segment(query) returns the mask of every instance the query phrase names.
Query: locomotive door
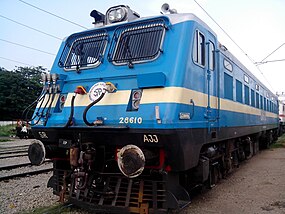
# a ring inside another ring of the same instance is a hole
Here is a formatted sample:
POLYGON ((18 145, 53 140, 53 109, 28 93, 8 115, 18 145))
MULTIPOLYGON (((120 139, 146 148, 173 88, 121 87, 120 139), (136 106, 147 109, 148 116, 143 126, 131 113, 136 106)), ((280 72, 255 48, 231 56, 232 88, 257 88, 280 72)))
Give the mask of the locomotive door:
POLYGON ((216 49, 216 38, 209 31, 208 37, 206 42, 207 68, 207 75, 206 79, 207 87, 206 85, 207 91, 207 107, 205 116, 208 123, 208 134, 210 134, 212 138, 216 138, 219 128, 219 111, 220 107, 219 84, 219 78, 218 57, 218 53, 216 49))

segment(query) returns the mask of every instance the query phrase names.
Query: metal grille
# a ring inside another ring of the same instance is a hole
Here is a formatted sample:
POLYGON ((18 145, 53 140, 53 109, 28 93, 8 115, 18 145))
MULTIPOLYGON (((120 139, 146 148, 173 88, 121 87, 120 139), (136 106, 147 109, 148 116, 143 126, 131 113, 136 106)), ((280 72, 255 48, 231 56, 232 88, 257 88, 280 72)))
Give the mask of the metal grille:
POLYGON ((108 35, 104 30, 100 32, 96 32, 85 34, 77 34, 69 37, 67 41, 59 61, 59 66, 68 69, 77 69, 86 67, 99 65, 102 59, 107 43, 108 35))
POLYGON ((70 200, 74 203, 80 203, 84 208, 84 202, 87 202, 93 211, 104 211, 108 210, 112 213, 117 213, 121 210, 121 213, 148 213, 146 212, 141 212, 141 210, 145 209, 149 211, 149 213, 166 213, 167 209, 167 194, 166 185, 164 181, 160 180, 137 179, 130 179, 123 177, 107 176, 109 177, 101 177, 102 181, 98 184, 98 178, 93 180, 90 186, 86 189, 81 191, 75 189, 73 184, 71 185, 69 190, 70 192, 70 200))
POLYGON ((117 28, 114 34, 111 46, 109 50, 108 56, 108 60, 116 64, 129 64, 143 62, 153 60, 162 52, 161 48, 165 32, 166 27, 164 21, 161 19, 157 20, 139 23, 117 28))

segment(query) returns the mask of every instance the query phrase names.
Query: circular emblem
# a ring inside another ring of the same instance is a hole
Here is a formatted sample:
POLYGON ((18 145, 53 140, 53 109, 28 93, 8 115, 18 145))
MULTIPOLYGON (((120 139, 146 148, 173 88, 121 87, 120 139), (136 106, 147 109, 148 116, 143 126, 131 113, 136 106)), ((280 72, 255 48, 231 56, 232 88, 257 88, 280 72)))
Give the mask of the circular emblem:
POLYGON ((94 84, 89 91, 89 99, 93 102, 97 100, 98 100, 101 95, 106 93, 106 84, 103 82, 99 82, 95 84, 94 84))

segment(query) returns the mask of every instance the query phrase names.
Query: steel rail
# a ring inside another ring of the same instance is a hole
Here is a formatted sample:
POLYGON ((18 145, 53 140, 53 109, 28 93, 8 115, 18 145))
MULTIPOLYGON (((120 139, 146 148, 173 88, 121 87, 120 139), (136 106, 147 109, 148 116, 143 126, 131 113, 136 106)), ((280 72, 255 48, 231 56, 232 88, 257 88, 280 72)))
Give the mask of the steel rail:
POLYGON ((12 178, 24 177, 29 175, 33 175, 49 172, 53 170, 52 166, 51 168, 49 168, 37 170, 27 172, 19 173, 11 175, 4 176, 0 176, 0 181, 14 179, 12 178))
MULTIPOLYGON (((25 163, 11 165, 0 167, 0 171, 5 170, 9 170, 18 168, 28 166, 34 166, 29 162, 25 163)), ((52 162, 52 160, 46 160, 42 163, 47 163, 52 162)))

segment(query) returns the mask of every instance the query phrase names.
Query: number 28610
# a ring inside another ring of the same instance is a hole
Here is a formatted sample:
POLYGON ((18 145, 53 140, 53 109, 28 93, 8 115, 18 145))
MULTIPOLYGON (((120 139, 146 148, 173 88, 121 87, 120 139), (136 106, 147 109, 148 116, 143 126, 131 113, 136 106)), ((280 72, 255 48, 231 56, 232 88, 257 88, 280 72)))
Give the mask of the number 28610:
POLYGON ((120 117, 119 119, 119 123, 122 124, 142 124, 143 120, 142 117, 120 117))

